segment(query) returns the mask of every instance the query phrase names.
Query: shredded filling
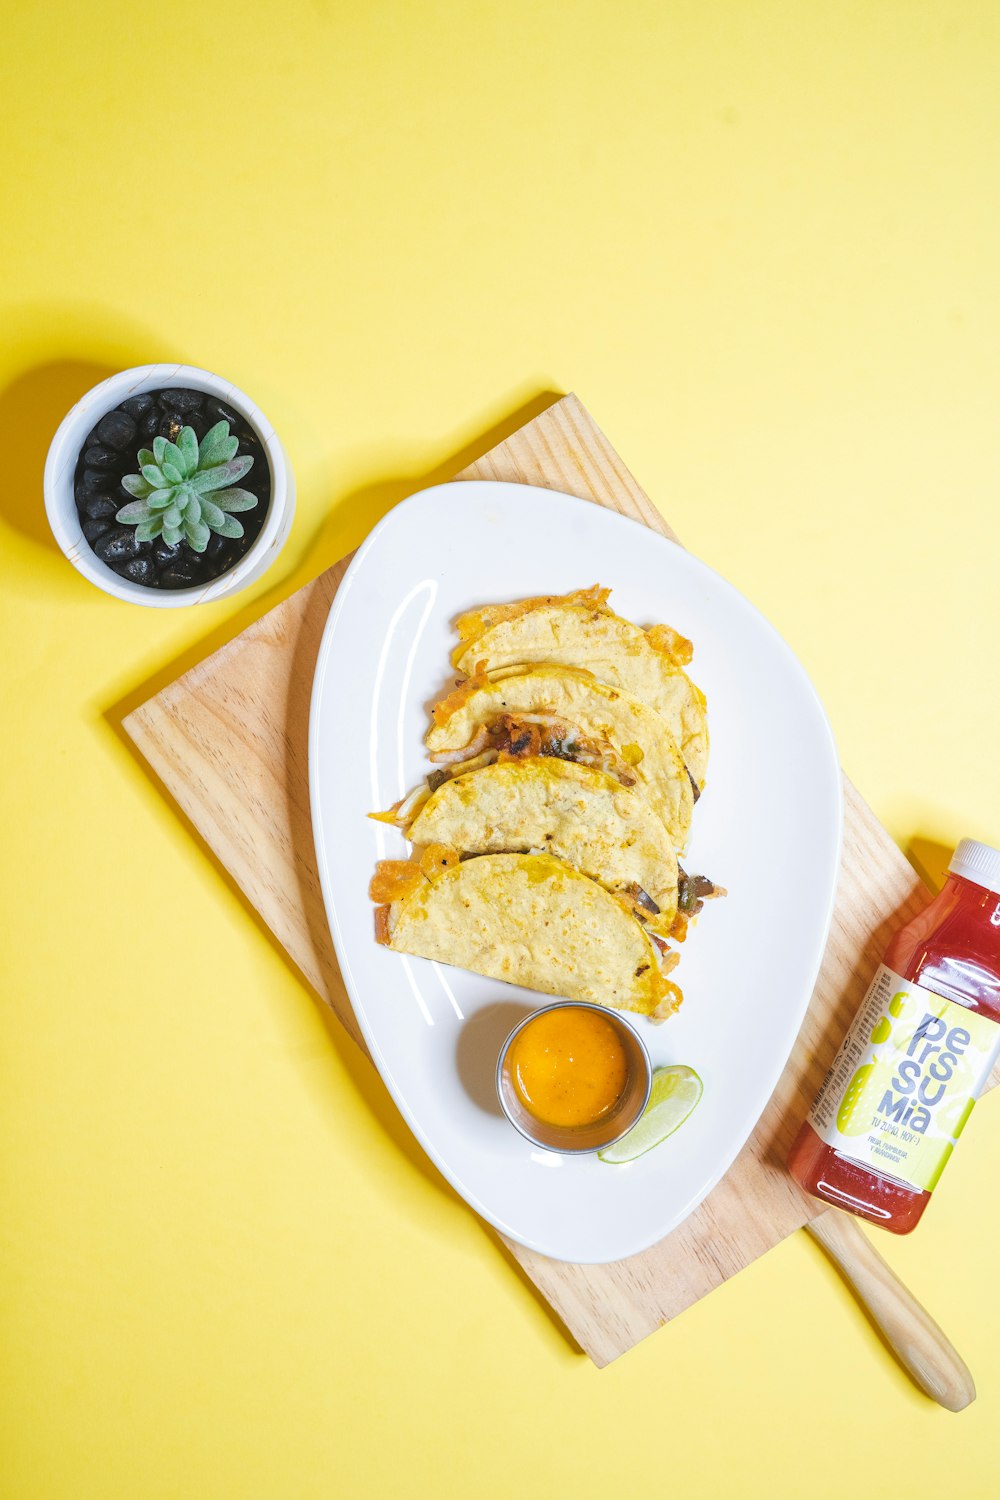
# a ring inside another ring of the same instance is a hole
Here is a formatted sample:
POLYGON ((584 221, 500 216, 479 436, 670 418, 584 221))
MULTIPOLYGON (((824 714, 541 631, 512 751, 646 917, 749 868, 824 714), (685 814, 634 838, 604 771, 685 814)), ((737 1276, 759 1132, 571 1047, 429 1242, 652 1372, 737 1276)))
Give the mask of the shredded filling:
POLYGON ((619 752, 606 740, 585 734, 579 727, 553 714, 500 714, 487 725, 480 725, 472 740, 461 751, 447 750, 437 752, 430 757, 436 764, 450 765, 452 776, 473 768, 470 762, 492 750, 501 761, 543 756, 575 761, 611 773, 622 785, 633 786, 637 779, 628 758, 619 752))
POLYGON ((678 879, 678 910, 689 918, 698 915, 703 908, 705 900, 718 898, 726 895, 725 889, 717 885, 708 877, 701 875, 690 875, 679 866, 678 879))
POLYGON ((540 756, 570 760, 610 774, 624 786, 635 786, 637 779, 633 767, 635 759, 619 753, 609 742, 585 734, 576 726, 553 715, 537 714, 502 714, 489 725, 479 725, 471 741, 464 747, 439 751, 430 756, 437 766, 420 785, 384 812, 369 814, 373 818, 406 831, 433 792, 445 782, 498 761, 514 761, 540 756))

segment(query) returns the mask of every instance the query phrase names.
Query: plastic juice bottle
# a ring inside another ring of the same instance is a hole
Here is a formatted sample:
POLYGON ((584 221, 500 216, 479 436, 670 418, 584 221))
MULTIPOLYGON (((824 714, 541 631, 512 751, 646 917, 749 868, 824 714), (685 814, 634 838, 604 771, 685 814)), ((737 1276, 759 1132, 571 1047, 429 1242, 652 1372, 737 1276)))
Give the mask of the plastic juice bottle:
POLYGON ((800 1186, 822 1200, 903 1235, 916 1226, 1000 1052, 1000 851, 965 838, 953 854, 945 886, 925 910, 894 935, 855 1019, 789 1154, 789 1169, 800 1186))

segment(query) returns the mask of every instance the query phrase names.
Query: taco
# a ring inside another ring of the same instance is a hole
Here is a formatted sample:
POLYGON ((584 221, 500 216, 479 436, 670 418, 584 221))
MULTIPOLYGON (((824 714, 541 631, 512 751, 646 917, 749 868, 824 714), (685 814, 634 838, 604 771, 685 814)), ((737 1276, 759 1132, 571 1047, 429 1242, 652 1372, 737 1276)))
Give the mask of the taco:
POLYGON ((482 757, 550 756, 589 765, 613 775, 622 785, 636 786, 665 826, 677 851, 686 846, 694 799, 692 782, 670 729, 658 713, 629 692, 603 683, 587 670, 545 664, 535 667, 513 667, 495 673, 474 675, 434 706, 426 741, 432 762, 470 770, 482 763, 482 757))
POLYGON ((456 623, 460 641, 451 658, 456 668, 466 674, 542 662, 586 668, 604 683, 627 691, 659 713, 669 726, 699 792, 704 787, 709 745, 705 696, 683 670, 692 658, 692 644, 666 625, 655 625, 645 630, 616 614, 607 605, 610 589, 595 587, 566 595, 531 598, 513 604, 487 606, 462 614, 456 623))
MULTIPOLYGON (((680 992, 663 974, 658 947, 620 901, 584 874, 548 854, 488 854, 460 861, 443 854, 410 866, 411 875, 376 913, 377 940, 395 951, 465 968, 481 975, 538 991, 664 1019, 680 1004, 680 992)), ((382 867, 372 882, 372 895, 390 894, 393 875, 382 867)))
POLYGON ((543 851, 569 863, 627 903, 650 930, 667 939, 678 910, 678 864, 668 833, 642 796, 602 771, 561 759, 537 757, 523 760, 498 761, 446 781, 433 792, 410 820, 398 824, 417 848, 436 845, 467 854, 543 851))

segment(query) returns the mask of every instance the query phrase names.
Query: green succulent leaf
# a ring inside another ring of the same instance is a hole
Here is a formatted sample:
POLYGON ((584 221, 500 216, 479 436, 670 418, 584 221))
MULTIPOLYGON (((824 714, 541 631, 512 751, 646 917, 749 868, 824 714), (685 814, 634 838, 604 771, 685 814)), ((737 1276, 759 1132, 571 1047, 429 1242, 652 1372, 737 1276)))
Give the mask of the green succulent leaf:
POLYGON ((211 500, 204 496, 200 500, 200 508, 201 518, 216 532, 225 519, 225 512, 211 500))
POLYGON ((232 488, 221 491, 215 492, 213 498, 216 504, 226 511, 231 513, 245 511, 252 509, 258 504, 258 497, 250 492, 240 488, 232 488))
POLYGON ((183 461, 183 472, 186 478, 197 471, 199 460, 199 443, 193 428, 186 426, 181 429, 178 439, 177 445, 183 461))
POLYGON ((159 461, 161 468, 166 462, 174 466, 183 477, 184 460, 181 449, 174 442, 166 440, 163 458, 159 461))
POLYGON ((117 512, 119 522, 136 526, 137 539, 148 542, 161 534, 168 545, 175 546, 185 539, 194 552, 204 553, 212 533, 237 540, 246 534, 234 514, 256 508, 260 498, 236 484, 254 465, 253 455, 238 455, 239 440, 230 433, 229 423, 224 420, 214 425, 200 442, 192 426, 182 426, 175 443, 157 435, 151 449, 141 448, 137 455, 140 473, 124 477, 122 486, 134 499, 117 512))
POLYGON ((226 461, 234 456, 238 448, 238 439, 231 437, 228 421, 223 420, 211 427, 200 443, 199 452, 198 468, 204 470, 226 461))
POLYGON ((185 534, 188 542, 194 551, 201 553, 205 551, 211 534, 208 526, 201 521, 194 523, 186 523, 185 534))
POLYGON ((243 524, 233 516, 225 515, 221 524, 211 527, 218 535, 229 538, 241 538, 244 534, 243 524))
POLYGON ((145 499, 137 499, 128 503, 116 513, 116 520, 123 524, 133 525, 145 522, 150 518, 150 511, 145 499))
POLYGON ((228 487, 248 473, 253 463, 253 456, 245 455, 234 458, 227 462, 208 469, 200 470, 189 481, 190 485, 200 493, 228 487))

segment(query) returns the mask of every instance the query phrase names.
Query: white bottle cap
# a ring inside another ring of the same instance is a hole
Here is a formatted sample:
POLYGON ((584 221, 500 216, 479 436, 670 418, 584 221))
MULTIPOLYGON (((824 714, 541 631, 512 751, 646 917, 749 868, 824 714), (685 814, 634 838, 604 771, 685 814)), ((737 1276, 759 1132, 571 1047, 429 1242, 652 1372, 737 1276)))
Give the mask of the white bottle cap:
POLYGON ((963 838, 955 850, 948 867, 949 871, 991 891, 1000 893, 1000 851, 988 845, 969 838, 963 838))

